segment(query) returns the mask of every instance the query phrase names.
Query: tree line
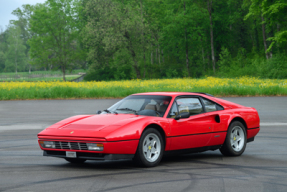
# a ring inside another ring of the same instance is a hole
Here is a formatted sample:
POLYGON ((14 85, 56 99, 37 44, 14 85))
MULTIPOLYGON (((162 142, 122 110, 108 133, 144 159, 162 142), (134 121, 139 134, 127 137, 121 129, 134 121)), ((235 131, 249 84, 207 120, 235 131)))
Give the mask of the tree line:
POLYGON ((19 19, 11 21, 7 29, 0 32, 0 72, 19 71, 29 71, 39 69, 62 71, 64 81, 66 71, 81 68, 87 69, 86 80, 94 80, 168 78, 183 77, 199 77, 210 75, 223 77, 254 76, 265 78, 287 78, 287 72, 287 0, 131 0, 47 0, 44 4, 24 5, 12 12, 19 19))

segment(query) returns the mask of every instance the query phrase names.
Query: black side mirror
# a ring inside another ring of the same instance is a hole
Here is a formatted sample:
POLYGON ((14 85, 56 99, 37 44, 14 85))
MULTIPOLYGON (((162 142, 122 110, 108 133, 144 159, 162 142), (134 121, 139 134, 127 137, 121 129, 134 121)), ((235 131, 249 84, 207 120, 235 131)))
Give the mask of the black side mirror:
POLYGON ((96 114, 101 114, 101 113, 100 109, 99 112, 98 110, 96 114))
POLYGON ((181 113, 174 118, 176 120, 177 120, 185 118, 189 118, 190 117, 190 113, 188 112, 183 112, 181 113))

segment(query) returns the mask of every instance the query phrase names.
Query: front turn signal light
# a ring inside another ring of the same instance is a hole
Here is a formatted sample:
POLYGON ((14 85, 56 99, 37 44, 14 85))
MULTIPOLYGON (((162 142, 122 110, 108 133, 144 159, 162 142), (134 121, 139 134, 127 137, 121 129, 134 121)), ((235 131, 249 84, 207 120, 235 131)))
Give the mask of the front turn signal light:
POLYGON ((91 143, 87 143, 88 150, 97 151, 103 151, 104 147, 104 145, 102 144, 91 143))
POLYGON ((40 145, 44 148, 57 148, 55 146, 55 142, 53 141, 39 141, 40 145))

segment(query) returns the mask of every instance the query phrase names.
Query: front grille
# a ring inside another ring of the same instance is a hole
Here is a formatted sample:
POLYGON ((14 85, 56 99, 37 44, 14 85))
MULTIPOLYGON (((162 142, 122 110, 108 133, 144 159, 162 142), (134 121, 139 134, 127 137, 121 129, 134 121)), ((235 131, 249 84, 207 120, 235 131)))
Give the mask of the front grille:
POLYGON ((63 149, 78 150, 88 150, 87 144, 85 143, 71 142, 67 142, 55 141, 55 145, 56 149, 63 149))

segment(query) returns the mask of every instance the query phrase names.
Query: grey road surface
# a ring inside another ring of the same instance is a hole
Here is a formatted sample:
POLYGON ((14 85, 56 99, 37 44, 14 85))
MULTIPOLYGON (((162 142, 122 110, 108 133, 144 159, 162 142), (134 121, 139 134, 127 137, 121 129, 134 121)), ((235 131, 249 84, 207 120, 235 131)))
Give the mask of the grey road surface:
POLYGON ((98 110, 106 109, 118 100, 51 100, 29 101, 0 101, 0 191, 100 191, 132 192, 137 191, 162 191, 166 192, 183 191, 281 191, 287 192, 287 97, 250 97, 248 98, 222 98, 227 100, 247 106, 255 107, 259 112, 261 120, 261 130, 254 142, 248 143, 246 150, 241 157, 223 157, 218 150, 201 153, 167 157, 163 159, 159 166, 152 168, 140 168, 136 166, 130 160, 120 161, 108 161, 104 162, 90 161, 82 165, 74 165, 66 162, 62 159, 43 157, 37 143, 37 133, 46 127, 60 120, 73 115, 84 114, 93 114, 98 110))

